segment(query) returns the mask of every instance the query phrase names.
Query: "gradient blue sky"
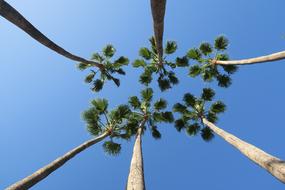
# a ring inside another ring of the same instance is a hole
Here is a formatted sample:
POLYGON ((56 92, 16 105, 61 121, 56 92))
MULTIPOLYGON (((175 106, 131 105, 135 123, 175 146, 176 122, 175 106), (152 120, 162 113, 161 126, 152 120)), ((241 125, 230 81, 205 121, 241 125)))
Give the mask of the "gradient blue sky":
MULTIPOLYGON (((0 59, 0 148, 1 152, 0 173, 0 190, 28 175, 89 138, 80 115, 89 105, 90 100, 99 97, 108 98, 112 107, 127 101, 128 96, 138 94, 142 86, 137 83, 139 71, 127 68, 128 76, 122 78, 122 85, 119 89, 109 82, 101 93, 91 93, 88 85, 84 84, 84 74, 75 68, 75 63, 54 53, 41 45, 7 21, 0 17, 1 54, 0 59)), ((211 143, 204 143, 200 137, 189 137, 183 133, 177 133, 172 125, 160 126, 163 137, 160 141, 153 140, 148 133, 143 138, 143 148, 147 190, 168 189, 183 189, 239 190, 243 189, 278 190, 284 189, 284 185, 249 160, 217 136, 211 143)), ((117 0, 87 0, 83 1, 67 0, 51 0, 47 1, 31 0, 20 1, 7 0, 37 27, 49 37, 70 51, 87 58, 95 51, 100 51, 103 46, 108 43, 114 44, 119 55, 126 55, 132 60, 136 58, 139 47, 148 45, 148 39, 152 34, 152 27, 149 1, 117 0)), ((203 41, 212 41, 218 34, 224 34, 231 40, 229 51, 231 58, 247 58, 284 50, 285 41, 284 10, 285 4, 284 0, 178 0, 168 0, 165 22, 165 40, 177 40, 179 48, 177 55, 183 55, 187 50, 203 41)), ((218 99, 223 99, 228 106, 228 110, 220 119, 218 125, 222 128, 280 158, 285 158, 284 139, 285 127, 282 121, 284 116, 285 96, 284 75, 285 65, 284 61, 241 67, 238 73, 233 77, 233 84, 227 91, 216 87, 218 99)), ((76 157, 33 188, 34 190, 57 189, 79 190, 100 189, 105 190, 124 189, 128 173, 132 150, 133 141, 123 144, 122 154, 117 157, 108 156, 103 151, 101 145, 96 145, 76 157)), ((206 84, 199 79, 187 78, 187 70, 180 71, 181 84, 167 93, 157 93, 155 97, 164 97, 172 103, 180 100, 185 92, 199 93, 206 84)))

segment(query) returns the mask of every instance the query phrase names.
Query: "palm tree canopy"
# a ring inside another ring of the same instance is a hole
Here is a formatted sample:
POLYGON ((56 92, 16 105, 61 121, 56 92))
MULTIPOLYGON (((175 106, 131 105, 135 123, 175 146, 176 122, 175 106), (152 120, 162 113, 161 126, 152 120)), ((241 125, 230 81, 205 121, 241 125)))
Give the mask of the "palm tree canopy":
POLYGON ((213 123, 217 122, 218 118, 218 114, 225 112, 227 106, 221 101, 217 101, 213 102, 215 94, 214 90, 210 88, 204 88, 200 96, 201 97, 196 97, 190 93, 186 93, 183 98, 183 103, 176 103, 173 107, 173 111, 180 114, 180 118, 175 121, 175 127, 179 132, 185 130, 188 135, 192 136, 196 135, 200 132, 202 138, 206 141, 210 141, 214 136, 214 135, 209 127, 205 126, 202 120, 204 118, 206 118, 213 123))

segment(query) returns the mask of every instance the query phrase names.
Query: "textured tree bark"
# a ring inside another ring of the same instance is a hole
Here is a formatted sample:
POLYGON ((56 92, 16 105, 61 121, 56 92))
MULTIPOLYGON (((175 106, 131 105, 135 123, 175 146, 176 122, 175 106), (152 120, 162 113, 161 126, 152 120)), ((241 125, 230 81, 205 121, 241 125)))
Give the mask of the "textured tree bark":
POLYGON ((166 0, 151 0, 151 7, 153 20, 154 34, 155 38, 156 46, 158 50, 159 62, 161 64, 163 64, 162 58, 163 56, 163 40, 164 24, 164 20, 166 5, 166 0))
POLYGON ((75 55, 67 51, 53 42, 43 34, 36 28, 27 20, 15 9, 13 7, 3 0, 0 0, 0 15, 15 25, 20 28, 37 41, 52 50, 63 56, 75 61, 81 62, 95 66, 101 69, 103 68, 103 65, 99 63, 93 61, 87 60, 81 57, 75 55))
POLYGON ((141 143, 142 127, 144 126, 145 122, 142 122, 142 123, 138 129, 136 138, 133 150, 133 153, 131 163, 127 184, 126 190, 145 190, 144 171, 143 162, 142 147, 141 143))
POLYGON ((68 161, 78 154, 84 150, 106 138, 109 134, 110 133, 106 132, 95 138, 85 142, 77 147, 68 152, 62 156, 58 158, 49 164, 38 170, 31 175, 21 180, 6 188, 5 190, 27 190, 38 183, 39 182, 44 179, 50 174, 62 166, 68 161))
POLYGON ((264 56, 254 58, 238 60, 233 60, 225 61, 213 60, 212 62, 213 64, 228 65, 246 65, 260 63, 276 61, 283 59, 285 59, 285 51, 281 51, 283 52, 280 52, 264 56))
POLYGON ((221 137, 226 141, 236 148, 243 154, 251 160, 266 170, 283 183, 285 183, 285 162, 276 157, 273 156, 254 146, 244 141, 225 131, 219 128, 204 118, 203 119, 203 123, 207 126, 214 132, 221 137))

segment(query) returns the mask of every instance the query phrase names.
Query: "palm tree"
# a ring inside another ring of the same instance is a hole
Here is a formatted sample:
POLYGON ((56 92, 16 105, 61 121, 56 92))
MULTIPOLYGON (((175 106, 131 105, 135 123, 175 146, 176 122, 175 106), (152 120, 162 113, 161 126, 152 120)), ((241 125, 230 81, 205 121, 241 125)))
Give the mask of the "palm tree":
POLYGON ((161 138, 161 134, 157 128, 157 124, 164 122, 168 123, 172 123, 174 120, 172 113, 167 111, 165 112, 161 111, 167 107, 167 103, 164 99, 160 99, 156 101, 152 106, 151 103, 153 96, 153 91, 151 88, 147 88, 141 92, 141 100, 135 96, 129 98, 129 103, 134 110, 132 116, 129 121, 138 126, 136 132, 136 136, 130 168, 126 189, 129 190, 145 190, 144 171, 143 166, 142 143, 142 135, 145 130, 145 126, 148 126, 151 131, 153 138, 157 139, 161 138))
POLYGON ((151 0, 151 8, 153 20, 153 26, 155 39, 155 43, 158 51, 158 57, 160 66, 161 65, 163 65, 163 58, 162 60, 163 54, 163 40, 164 24, 164 20, 166 5, 166 0, 151 0))
POLYGON ((81 152, 95 144, 106 139, 108 136, 112 140, 105 141, 103 145, 104 150, 108 153, 112 155, 117 155, 121 149, 121 145, 114 142, 113 138, 123 137, 121 138, 130 138, 125 131, 125 122, 127 117, 130 112, 130 108, 126 105, 121 105, 112 111, 108 113, 108 101, 105 99, 97 99, 92 101, 92 107, 83 113, 83 118, 87 123, 87 128, 90 133, 94 138, 85 142, 71 150, 66 153, 52 162, 38 170, 29 176, 21 180, 6 188, 6 190, 24 190, 28 189, 32 187, 65 164, 68 161, 77 155, 81 152))
POLYGON ((36 28, 23 16, 14 8, 10 5, 4 0, 0 0, 0 15, 15 25, 20 28, 37 41, 45 46, 61 55, 66 57, 72 60, 92 65, 93 66, 97 67, 100 69, 104 69, 103 65, 97 62, 88 60, 73 54, 67 51, 61 47, 59 46, 48 38, 36 28))
POLYGON ((229 59, 229 56, 225 52, 229 43, 228 39, 223 36, 218 36, 215 40, 214 44, 212 46, 209 42, 204 42, 200 44, 199 48, 193 48, 188 51, 186 56, 191 60, 198 62, 190 67, 189 74, 191 77, 195 77, 201 75, 202 79, 206 82, 211 82, 215 79, 218 83, 218 86, 225 88, 229 87, 232 83, 231 76, 233 74, 238 70, 237 66, 233 65, 219 65, 211 63, 214 60, 222 60, 224 61, 229 59))
POLYGON ((204 140, 209 141, 214 137, 213 132, 218 135, 237 149, 248 158, 266 170, 282 182, 285 183, 285 162, 267 153, 251 144, 248 143, 219 128, 214 124, 218 120, 217 114, 221 113, 225 111, 225 104, 220 101, 216 101, 210 105, 206 105, 213 100, 215 93, 212 89, 208 88, 204 88, 201 97, 198 98, 187 92, 184 96, 184 104, 178 103, 173 106, 173 111, 181 113, 181 118, 175 121, 175 125, 178 131, 185 129, 189 135, 194 135, 201 131, 201 135, 204 140))
MULTIPOLYGON (((146 47, 140 48, 139 53, 142 59, 137 59, 132 63, 133 67, 138 68, 143 68, 143 72, 140 76, 140 82, 146 86, 148 86, 152 81, 154 73, 158 75, 157 81, 160 89, 162 91, 167 90, 179 83, 179 81, 174 71, 175 67, 185 67, 189 66, 188 59, 186 56, 182 57, 178 57, 174 60, 168 60, 166 56, 164 56, 162 61, 163 65, 159 64, 159 58, 158 49, 155 44, 155 39, 153 37, 149 39, 150 44, 150 48, 146 47)), ((175 41, 167 41, 164 51, 166 55, 170 55, 176 52, 177 48, 177 45, 175 41)))
POLYGON ((285 51, 280 51, 282 52, 279 52, 268 55, 253 58, 238 60, 228 60, 230 61, 214 60, 216 59, 212 60, 213 65, 214 64, 225 65, 246 65, 260 63, 276 61, 280 60, 285 59, 285 51))

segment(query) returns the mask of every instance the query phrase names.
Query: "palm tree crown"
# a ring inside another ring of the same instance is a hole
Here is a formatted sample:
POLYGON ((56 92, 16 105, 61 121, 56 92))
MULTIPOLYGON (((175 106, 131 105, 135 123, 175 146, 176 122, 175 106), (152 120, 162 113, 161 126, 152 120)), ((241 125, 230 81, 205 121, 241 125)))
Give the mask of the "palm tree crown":
POLYGON ((120 80, 117 78, 113 77, 113 74, 118 73, 116 74, 124 75, 126 74, 122 67, 129 64, 129 59, 123 56, 121 56, 117 59, 113 61, 111 59, 114 55, 116 51, 116 50, 112 45, 108 45, 102 49, 102 54, 98 53, 94 53, 91 58, 92 61, 94 61, 98 62, 105 67, 103 68, 105 69, 98 69, 95 71, 91 69, 91 67, 95 67, 91 64, 87 64, 89 63, 82 62, 78 64, 78 68, 81 70, 86 70, 84 69, 90 68, 90 73, 86 76, 85 81, 87 83, 92 83, 92 91, 96 92, 100 91, 103 87, 104 83, 108 80, 113 80, 116 85, 120 87, 120 80), (97 79, 94 79, 99 70, 100 72, 101 70, 100 77, 99 75, 97 79))
MULTIPOLYGON (((155 73, 159 75, 157 80, 158 82, 159 87, 161 91, 164 91, 171 88, 174 85, 178 85, 179 81, 174 72, 173 69, 177 67, 184 67, 188 66, 188 60, 186 56, 182 57, 183 58, 178 57, 173 61, 166 60, 167 56, 164 56, 162 62, 163 64, 160 63, 159 58, 158 51, 156 47, 154 38, 152 37, 150 40, 151 48, 144 47, 139 50, 139 55, 143 58, 141 59, 136 59, 133 63, 133 67, 137 68, 141 67, 145 70, 144 71, 140 76, 140 83, 141 83, 147 86, 151 83, 153 78, 153 74, 155 73), (165 67, 168 66, 168 69, 165 67)), ((177 45, 175 41, 167 41, 164 51, 165 55, 170 55, 176 52, 177 48, 177 45)))
POLYGON ((95 137, 105 132, 109 133, 110 137, 110 140, 104 142, 103 147, 105 151, 111 155, 118 155, 121 149, 121 145, 113 141, 115 138, 119 138, 126 139, 131 138, 127 132, 130 127, 128 124, 128 119, 131 111, 128 105, 120 105, 112 111, 108 112, 108 101, 105 99, 96 99, 91 101, 92 107, 87 110, 83 113, 83 118, 87 124, 87 129, 91 135, 95 136, 95 137))
POLYGON ((198 132, 201 132, 201 137, 206 141, 210 141, 214 136, 210 128, 204 125, 203 118, 205 118, 209 121, 215 123, 218 119, 217 115, 225 111, 226 107, 224 103, 220 101, 212 102, 215 95, 215 91, 210 88, 204 88, 202 93, 200 97, 196 97, 190 93, 186 93, 183 99, 183 103, 176 103, 173 107, 173 111, 180 113, 181 117, 175 121, 175 127, 179 132, 183 129, 185 129, 187 133, 191 136, 198 134, 198 132))
POLYGON ((154 138, 157 139, 161 138, 161 135, 157 127, 157 124, 162 123, 171 123, 175 120, 174 119, 172 112, 168 111, 164 111, 167 107, 167 101, 161 98, 152 104, 153 95, 153 91, 152 88, 147 88, 141 91, 141 98, 140 100, 137 96, 133 96, 129 98, 129 102, 130 106, 134 109, 132 116, 133 117, 129 119, 137 122, 136 124, 140 123, 138 121, 145 121, 146 126, 148 126, 154 138))
POLYGON ((211 82, 215 78, 217 81, 219 86, 226 88, 230 86, 232 82, 230 76, 236 72, 238 68, 234 65, 221 65, 213 64, 213 60, 228 60, 229 56, 224 52, 227 48, 229 43, 227 38, 223 36, 220 36, 215 39, 214 46, 207 42, 202 43, 198 48, 194 48, 190 49, 187 53, 187 57, 191 60, 198 62, 190 67, 189 75, 192 77, 197 77, 195 76, 201 75, 202 79, 207 82, 211 82))

